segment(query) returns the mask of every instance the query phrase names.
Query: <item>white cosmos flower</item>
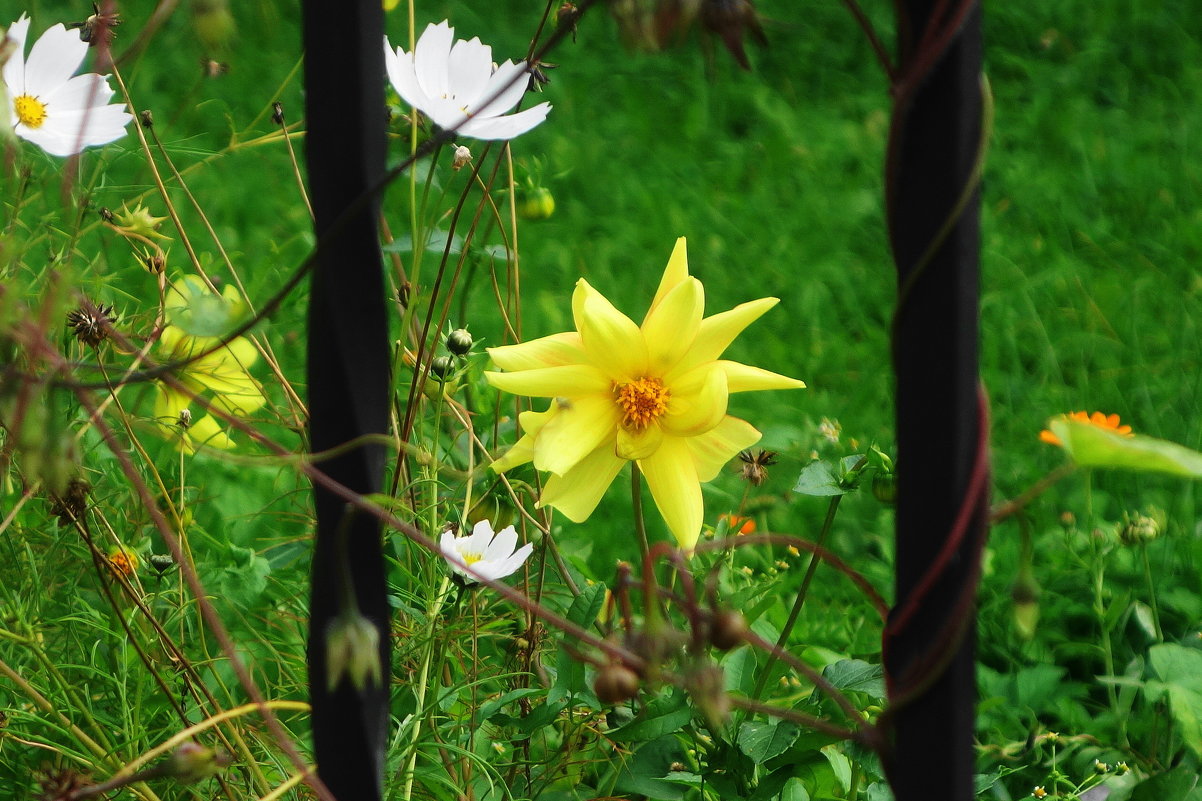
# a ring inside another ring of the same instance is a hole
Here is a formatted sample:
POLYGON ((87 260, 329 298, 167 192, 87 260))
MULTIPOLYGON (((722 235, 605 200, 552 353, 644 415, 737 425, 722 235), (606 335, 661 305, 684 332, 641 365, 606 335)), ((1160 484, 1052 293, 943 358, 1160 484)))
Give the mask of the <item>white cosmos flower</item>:
POLYGON ((454 531, 449 529, 443 532, 440 543, 440 550, 452 569, 470 581, 476 581, 477 577, 468 573, 464 568, 469 567, 482 577, 493 580, 504 578, 519 569, 532 552, 533 545, 528 543, 515 551, 518 537, 513 526, 509 526, 494 534, 491 523, 485 519, 475 524, 471 536, 457 537, 454 531))
POLYGON ((119 104, 107 105, 114 93, 107 83, 107 76, 91 73, 72 77, 85 58, 88 48, 76 32, 68 31, 61 23, 49 28, 34 44, 26 59, 25 46, 30 20, 25 14, 8 28, 7 36, 13 45, 13 51, 3 67, 2 77, 7 88, 11 122, 17 135, 37 145, 51 155, 68 156, 78 153, 85 147, 105 144, 123 136, 132 116, 119 104))
POLYGON ((546 118, 551 106, 545 102, 514 114, 506 115, 521 99, 527 89, 526 62, 507 61, 494 68, 491 47, 476 39, 454 41, 454 28, 444 21, 438 24, 430 24, 418 40, 413 53, 406 53, 399 47, 393 50, 386 36, 384 41, 386 69, 391 83, 402 98, 441 128, 455 131, 463 136, 486 140, 509 140, 533 128, 546 118))

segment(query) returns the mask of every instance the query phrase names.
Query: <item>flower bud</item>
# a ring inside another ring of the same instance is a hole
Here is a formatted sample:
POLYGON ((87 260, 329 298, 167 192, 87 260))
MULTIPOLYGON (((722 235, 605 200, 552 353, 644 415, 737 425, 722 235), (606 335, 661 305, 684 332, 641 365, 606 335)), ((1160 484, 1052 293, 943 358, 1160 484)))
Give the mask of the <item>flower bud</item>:
POLYGON ((231 757, 224 752, 203 746, 193 741, 186 741, 176 748, 166 766, 166 775, 173 776, 180 784, 192 784, 214 775, 232 762, 231 757))
POLYGON ((892 473, 887 474, 878 472, 874 474, 871 484, 872 493, 877 500, 881 503, 888 506, 895 505, 897 498, 897 481, 896 474, 892 473))
POLYGON ((157 217, 151 214, 147 208, 140 203, 136 205, 134 209, 129 209, 127 205, 123 203, 121 210, 117 212, 111 212, 112 223, 122 235, 144 238, 150 238, 169 239, 157 230, 167 217, 157 217))
POLYGON ((601 702, 608 705, 616 704, 633 698, 638 693, 640 682, 638 675, 632 670, 624 665, 617 663, 610 663, 599 669, 593 685, 594 692, 601 702))
POLYGON ((379 651, 379 631, 373 623, 357 611, 342 613, 329 624, 326 647, 327 689, 332 692, 344 678, 349 679, 353 687, 361 691, 371 687, 379 686, 382 682, 382 669, 379 651))
POLYGON ((194 0, 192 6, 192 28, 206 50, 211 52, 223 50, 230 42, 236 30, 236 23, 229 7, 228 0, 194 0))
POLYGON ((452 169, 457 171, 472 162, 472 153, 468 147, 460 145, 455 148, 453 156, 452 169))
POLYGON ((150 565, 156 572, 160 577, 168 570, 175 565, 174 558, 169 554, 151 554, 148 560, 150 565))
POLYGON ((444 382, 452 376, 455 370, 455 366, 453 361, 450 357, 444 356, 435 357, 431 362, 429 372, 431 377, 440 382, 444 382))
POLYGON ((1135 513, 1123 513, 1122 520, 1118 527, 1118 537, 1124 545, 1132 546, 1144 544, 1156 539, 1161 533, 1164 523, 1164 513, 1158 509, 1149 509, 1149 514, 1135 513))
POLYGON ((556 205, 552 193, 544 187, 536 187, 526 191, 523 197, 519 199, 517 207, 518 215, 524 219, 531 220, 540 220, 549 218, 554 213, 556 205))
POLYGON ((464 356, 470 351, 474 343, 472 336, 465 328, 459 328, 454 330, 447 335, 445 343, 448 351, 457 356, 464 356))

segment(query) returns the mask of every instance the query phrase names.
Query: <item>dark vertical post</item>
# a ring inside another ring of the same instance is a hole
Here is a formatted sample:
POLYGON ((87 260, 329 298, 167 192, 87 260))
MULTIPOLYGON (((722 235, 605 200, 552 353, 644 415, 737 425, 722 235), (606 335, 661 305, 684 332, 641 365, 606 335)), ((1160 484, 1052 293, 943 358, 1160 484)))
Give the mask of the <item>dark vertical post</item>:
POLYGON ((939 798, 967 801, 973 797, 975 685, 974 660, 974 598, 985 519, 984 411, 978 393, 978 338, 979 162, 982 155, 982 115, 980 5, 974 0, 898 0, 900 55, 886 179, 889 227, 900 287, 894 331, 894 357, 897 383, 898 477, 896 596, 885 634, 885 664, 892 704, 892 750, 884 762, 898 801, 939 798))
MULTIPOLYGON (((316 0, 303 0, 306 104, 306 157, 319 246, 311 284, 308 349, 309 429, 312 451, 323 452, 367 434, 384 434, 388 426, 389 358, 382 264, 376 225, 379 201, 367 194, 383 175, 385 152, 383 16, 381 0, 359 0, 333 4, 316 0)), ((381 797, 381 780, 388 721, 389 621, 380 528, 371 516, 347 514, 342 500, 315 486, 317 527, 312 575, 310 630, 308 653, 313 726, 318 775, 340 801, 372 801, 381 797), (348 567, 357 608, 378 630, 382 680, 359 688, 344 677, 331 691, 326 668, 328 627, 344 607, 342 565, 348 567)), ((378 492, 382 483, 383 451, 378 445, 357 447, 319 465, 331 478, 359 493, 378 492)))

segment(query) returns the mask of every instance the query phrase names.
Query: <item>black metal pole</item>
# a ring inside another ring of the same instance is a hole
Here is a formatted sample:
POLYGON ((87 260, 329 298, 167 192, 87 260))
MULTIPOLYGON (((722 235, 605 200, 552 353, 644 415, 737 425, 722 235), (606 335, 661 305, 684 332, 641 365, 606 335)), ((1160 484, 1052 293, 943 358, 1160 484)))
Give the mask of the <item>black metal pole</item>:
MULTIPOLYGON (((338 4, 303 0, 306 106, 306 157, 319 251, 311 282, 308 349, 309 439, 313 452, 324 452, 367 434, 383 434, 388 430, 389 358, 382 262, 377 231, 378 199, 362 200, 384 172, 385 138, 383 15, 381 0, 359 0, 338 4)), ((315 486, 317 528, 313 561, 308 654, 314 742, 319 776, 339 801, 373 801, 380 798, 389 711, 389 619, 380 528, 371 516, 347 514, 342 500, 315 486), (331 688, 326 664, 330 625, 346 608, 347 576, 357 609, 375 628, 378 636, 379 681, 356 682, 342 675, 331 688)), ((375 493, 381 488, 384 454, 380 445, 359 446, 320 464, 329 476, 358 493, 375 493)))
POLYGON ((897 384, 898 475, 896 600, 885 633, 885 664, 891 699, 891 752, 885 756, 886 769, 898 801, 924 801, 934 794, 953 801, 973 798, 975 687, 975 591, 986 516, 985 415, 978 388, 979 167, 982 154, 983 102, 981 75, 980 5, 974 0, 898 0, 900 55, 887 173, 888 218, 900 289, 894 332, 894 356, 897 384))

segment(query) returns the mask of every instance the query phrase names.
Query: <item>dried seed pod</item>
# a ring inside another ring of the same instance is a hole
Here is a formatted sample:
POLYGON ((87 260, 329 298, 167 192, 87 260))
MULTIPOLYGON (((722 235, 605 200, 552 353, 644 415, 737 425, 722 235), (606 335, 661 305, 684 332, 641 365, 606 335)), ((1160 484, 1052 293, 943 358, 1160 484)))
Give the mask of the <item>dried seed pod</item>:
POLYGON ((638 693, 640 682, 638 675, 632 670, 624 665, 617 663, 610 663, 599 669, 593 685, 594 691, 599 700, 606 704, 615 704, 632 698, 638 693))
POLYGON ((742 644, 748 629, 743 617, 739 612, 732 610, 724 610, 714 613, 710 628, 710 640, 713 646, 723 651, 731 650, 742 644))

